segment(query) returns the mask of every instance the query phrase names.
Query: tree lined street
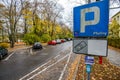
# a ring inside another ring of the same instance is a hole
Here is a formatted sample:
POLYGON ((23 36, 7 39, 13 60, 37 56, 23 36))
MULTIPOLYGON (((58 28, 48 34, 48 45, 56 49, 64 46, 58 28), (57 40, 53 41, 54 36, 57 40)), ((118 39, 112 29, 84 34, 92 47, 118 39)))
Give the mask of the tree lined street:
POLYGON ((0 80, 120 80, 120 21, 120 0, 75 0, 77 1, 69 0, 1 0, 0 3, 0 80), (116 12, 116 14, 112 13, 116 12), (118 12, 116 10, 117 8, 118 12))
POLYGON ((33 76, 37 73, 39 72, 43 74, 45 70, 46 71, 52 70, 49 68, 55 69, 59 69, 57 71, 55 70, 57 72, 51 71, 50 72, 52 73, 47 73, 46 75, 49 75, 47 76, 48 77, 44 76, 44 78, 49 79, 49 76, 52 76, 53 78, 50 80, 56 80, 56 78, 60 78, 59 77, 65 65, 69 63, 70 66, 71 64, 71 62, 67 62, 68 58, 70 61, 69 57, 70 59, 71 57, 73 62, 74 60, 77 56, 78 55, 73 54, 71 50, 72 42, 68 42, 54 46, 45 46, 43 50, 33 51, 33 54, 30 54, 29 50, 25 49, 15 51, 13 55, 7 60, 2 60, 0 63, 0 79, 3 80, 16 80, 20 79, 21 80, 25 80, 33 76), (34 71, 32 70, 35 70, 35 73, 30 73, 30 72, 34 71), (25 75, 29 74, 28 76, 24 77, 25 75), (34 69, 39 68, 36 70, 34 69), (54 77, 56 76, 58 76, 58 77, 54 77), (56 64, 56 68, 55 67, 56 64), (55 74, 56 73, 58 74, 55 74))
MULTIPOLYGON (((43 50, 32 51, 34 52, 31 54, 28 49, 16 50, 12 56, 7 60, 5 59, 0 62, 0 79, 3 80, 22 80, 32 80, 30 79, 37 80, 68 80, 75 79, 78 74, 79 74, 77 68, 78 68, 78 64, 84 64, 84 57, 83 55, 79 55, 72 53, 71 49, 72 44, 71 40, 70 42, 66 42, 62 44, 59 44, 55 46, 45 46, 43 50)), ((117 59, 114 55, 114 54, 119 55, 119 52, 115 52, 114 50, 109 49, 108 56, 109 61, 110 59, 111 64, 119 66, 119 58, 117 59), (116 65, 116 60, 118 61, 116 65)), ((83 70, 81 67, 80 71, 83 70)), ((80 74, 83 75, 83 74, 84 73, 80 74)), ((118 55, 117 57, 119 57, 118 55)))
POLYGON ((37 41, 42 42, 47 42, 54 39, 63 38, 72 38, 72 32, 70 28, 62 21, 63 18, 62 13, 64 10, 64 8, 56 1, 42 0, 40 1, 36 0, 32 1, 26 0, 14 0, 6 1, 8 0, 4 0, 0 1, 0 21, 0 25, 2 33, 1 39, 2 37, 2 42, 8 42, 10 43, 10 47, 14 47, 15 42, 23 41, 27 44, 32 44, 37 41))

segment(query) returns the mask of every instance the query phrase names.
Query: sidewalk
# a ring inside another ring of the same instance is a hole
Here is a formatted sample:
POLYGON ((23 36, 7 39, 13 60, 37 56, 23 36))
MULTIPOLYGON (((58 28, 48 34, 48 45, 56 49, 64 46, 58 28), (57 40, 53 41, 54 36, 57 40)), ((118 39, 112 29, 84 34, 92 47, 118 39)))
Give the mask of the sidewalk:
POLYGON ((112 47, 109 47, 108 51, 108 55, 107 58, 110 62, 111 63, 115 65, 120 67, 120 49, 112 47))
POLYGON ((108 48, 116 51, 120 52, 120 49, 110 46, 108 46, 108 48))

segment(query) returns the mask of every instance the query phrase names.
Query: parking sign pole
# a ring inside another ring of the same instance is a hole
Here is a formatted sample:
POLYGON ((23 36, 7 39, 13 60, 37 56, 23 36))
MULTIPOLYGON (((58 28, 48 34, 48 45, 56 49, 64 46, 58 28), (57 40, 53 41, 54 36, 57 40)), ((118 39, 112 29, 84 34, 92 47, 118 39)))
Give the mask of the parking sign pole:
MULTIPOLYGON (((87 75, 87 80, 90 80, 90 72, 88 72, 87 75)), ((91 3, 91 0, 88 0, 88 4, 91 3)), ((90 67, 90 69, 91 69, 91 68, 90 67)))
POLYGON ((86 68, 87 76, 87 80, 90 80, 90 75, 92 66, 94 63, 94 57, 90 56, 85 56, 85 60, 86 68))
POLYGON ((88 79, 86 80, 90 80, 90 73, 88 73, 87 77, 88 79))

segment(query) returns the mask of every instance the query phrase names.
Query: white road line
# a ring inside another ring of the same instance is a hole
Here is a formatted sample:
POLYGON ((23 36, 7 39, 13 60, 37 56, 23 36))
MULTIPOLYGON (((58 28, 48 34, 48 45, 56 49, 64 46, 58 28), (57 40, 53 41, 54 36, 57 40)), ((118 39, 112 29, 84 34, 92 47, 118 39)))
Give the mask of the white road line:
POLYGON ((31 80, 32 79, 36 76, 45 71, 49 68, 53 66, 68 56, 69 56, 69 54, 60 59, 58 61, 51 65, 47 67, 41 71, 37 73, 31 77, 26 80, 31 80))
POLYGON ((7 61, 15 52, 15 51, 12 53, 5 59, 2 61, 7 61))
MULTIPOLYGON (((26 75, 19 79, 20 80, 22 80, 30 75, 41 68, 42 67, 50 62, 52 60, 49 60, 49 61, 39 67, 26 75)), ((55 56, 57 57, 53 57, 56 58, 60 56, 60 55, 55 56)), ((60 53, 61 53, 61 51, 57 52, 60 53)))
POLYGON ((42 67, 50 62, 50 59, 49 61, 39 67, 26 75, 19 79, 20 80, 22 80, 27 77, 31 74, 38 70, 42 67))
POLYGON ((62 80, 64 74, 68 64, 69 63, 72 52, 73 51, 71 51, 67 60, 67 62, 63 69, 63 71, 62 71, 60 76, 58 80, 62 80))
POLYGON ((57 55, 55 58, 59 57, 61 55, 57 55))
POLYGON ((44 46, 43 49, 46 49, 44 46))
MULTIPOLYGON (((26 75, 19 79, 20 80, 22 80, 27 77, 31 74, 38 70, 42 67, 49 63, 51 60, 49 60, 49 61, 39 67, 26 75)), ((58 55, 54 58, 56 58, 61 55, 58 55)))
MULTIPOLYGON (((18 49, 14 51, 12 52, 14 53, 12 53, 5 59, 2 61, 6 61, 18 50, 24 49, 25 48, 22 48, 18 49)), ((27 49, 26 47, 25 49, 27 49)))

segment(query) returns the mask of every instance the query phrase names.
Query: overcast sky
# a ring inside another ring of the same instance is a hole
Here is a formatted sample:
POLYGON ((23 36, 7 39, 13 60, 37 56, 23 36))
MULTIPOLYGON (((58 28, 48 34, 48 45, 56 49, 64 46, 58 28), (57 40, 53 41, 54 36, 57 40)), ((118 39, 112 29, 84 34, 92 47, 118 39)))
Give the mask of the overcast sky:
MULTIPOLYGON (((85 0, 59 0, 59 2, 65 9, 65 14, 69 14, 73 8, 73 7, 85 4, 85 0)), ((118 9, 110 9, 110 17, 117 13, 119 10, 120 12, 120 8, 118 9)), ((118 5, 114 4, 114 7, 118 5)), ((96 0, 91 0, 93 2, 96 0)))
MULTIPOLYGON (((82 5, 86 4, 85 1, 86 0, 59 0, 58 2, 65 8, 64 12, 64 16, 63 14, 64 18, 69 17, 71 16, 69 15, 73 16, 72 12, 73 8, 73 7, 82 5)), ((119 9, 110 9, 109 17, 111 18, 114 14, 115 15, 119 10, 120 12, 120 7, 119 9)), ((114 4, 114 7, 119 5, 114 4)), ((95 0, 92 0, 93 3, 95 0)), ((110 6, 111 6, 111 5, 110 4, 110 6)), ((112 4, 112 6, 113 6, 113 5, 112 4)))

